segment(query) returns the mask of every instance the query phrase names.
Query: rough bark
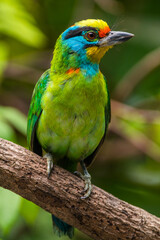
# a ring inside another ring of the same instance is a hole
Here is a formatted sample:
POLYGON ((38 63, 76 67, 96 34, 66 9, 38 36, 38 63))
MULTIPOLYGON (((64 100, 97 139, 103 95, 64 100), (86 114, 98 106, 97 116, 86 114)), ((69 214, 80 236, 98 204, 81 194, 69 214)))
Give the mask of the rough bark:
POLYGON ((55 166, 50 178, 51 179, 47 179, 46 174, 46 161, 42 158, 18 145, 2 139, 0 139, 0 186, 8 189, 33 202, 39 206, 77 228, 92 238, 98 240, 113 240, 128 239, 149 240, 160 239, 160 219, 139 208, 120 200, 110 194, 95 186, 93 186, 93 190, 91 195, 88 199, 82 200, 80 198, 84 185, 82 180, 62 168, 55 166))

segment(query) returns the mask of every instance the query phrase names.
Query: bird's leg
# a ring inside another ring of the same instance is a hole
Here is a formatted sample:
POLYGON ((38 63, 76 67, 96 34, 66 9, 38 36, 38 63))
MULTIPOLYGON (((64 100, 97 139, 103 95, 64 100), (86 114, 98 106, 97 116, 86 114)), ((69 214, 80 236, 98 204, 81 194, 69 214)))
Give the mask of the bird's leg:
POLYGON ((49 153, 48 153, 44 155, 44 158, 48 159, 47 160, 47 175, 49 179, 51 172, 53 168, 53 158, 51 154, 49 153))
POLYGON ((84 175, 77 171, 76 170, 75 174, 84 180, 85 184, 85 186, 83 192, 87 192, 80 198, 83 199, 88 198, 90 195, 92 190, 91 181, 91 176, 88 172, 85 164, 83 160, 81 161, 80 162, 80 163, 84 173, 84 175))

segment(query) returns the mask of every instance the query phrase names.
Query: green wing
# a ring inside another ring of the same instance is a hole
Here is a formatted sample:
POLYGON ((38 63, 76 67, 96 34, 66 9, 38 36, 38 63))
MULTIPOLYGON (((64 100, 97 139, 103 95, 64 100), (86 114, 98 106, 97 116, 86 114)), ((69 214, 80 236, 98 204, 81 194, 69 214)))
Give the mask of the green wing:
POLYGON ((48 83, 50 78, 48 77, 50 76, 49 74, 50 70, 47 70, 40 78, 36 85, 34 89, 30 106, 28 115, 27 130, 27 140, 30 151, 31 150, 39 155, 42 155, 42 148, 39 142, 38 141, 36 134, 36 130, 38 122, 39 119, 42 112, 41 103, 41 99, 45 90, 46 90, 47 83, 48 83))
POLYGON ((105 80, 105 76, 104 78, 106 83, 106 89, 108 96, 108 100, 105 107, 105 131, 104 135, 101 140, 99 144, 92 154, 85 159, 84 161, 87 167, 92 163, 96 155, 103 143, 105 138, 108 125, 111 120, 111 111, 110 100, 110 96, 108 88, 106 78, 105 80))

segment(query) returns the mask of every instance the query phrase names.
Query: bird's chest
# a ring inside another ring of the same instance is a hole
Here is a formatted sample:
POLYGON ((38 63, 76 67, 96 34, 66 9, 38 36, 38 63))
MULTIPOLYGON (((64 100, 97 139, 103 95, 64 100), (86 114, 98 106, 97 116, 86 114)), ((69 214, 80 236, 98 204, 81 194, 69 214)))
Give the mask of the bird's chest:
POLYGON ((79 159, 81 154, 85 156, 90 152, 94 150, 103 136, 105 129, 104 105, 101 100, 102 96, 100 94, 94 94, 92 89, 86 89, 81 86, 76 86, 70 83, 57 94, 46 93, 47 102, 44 106, 42 114, 39 122, 38 129, 38 134, 43 147, 44 145, 52 149, 52 152, 62 155, 68 154, 68 157, 79 159))
POLYGON ((104 113, 104 108, 94 98, 94 102, 92 97, 86 96, 86 94, 82 92, 71 92, 68 94, 66 94, 66 96, 59 99, 54 99, 50 102, 47 103, 47 108, 44 108, 42 113, 41 120, 46 129, 48 128, 51 133, 53 130, 59 135, 63 135, 62 136, 66 135, 81 134, 88 129, 88 131, 95 127, 95 123, 99 122, 99 119, 102 114, 102 110, 104 113))

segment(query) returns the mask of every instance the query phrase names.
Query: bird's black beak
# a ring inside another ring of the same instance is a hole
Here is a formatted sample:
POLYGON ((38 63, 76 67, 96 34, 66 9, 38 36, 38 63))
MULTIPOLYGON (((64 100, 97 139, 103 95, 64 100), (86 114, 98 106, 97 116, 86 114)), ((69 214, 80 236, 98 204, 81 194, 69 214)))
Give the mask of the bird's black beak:
POLYGON ((100 39, 99 43, 99 47, 103 47, 112 46, 123 43, 124 42, 128 40, 134 36, 134 34, 126 32, 116 31, 110 31, 107 36, 102 38, 103 39, 100 39))

